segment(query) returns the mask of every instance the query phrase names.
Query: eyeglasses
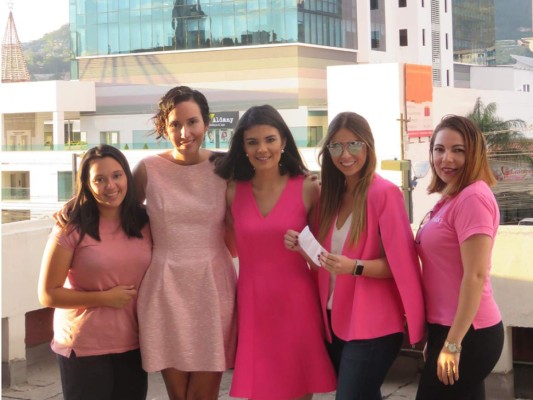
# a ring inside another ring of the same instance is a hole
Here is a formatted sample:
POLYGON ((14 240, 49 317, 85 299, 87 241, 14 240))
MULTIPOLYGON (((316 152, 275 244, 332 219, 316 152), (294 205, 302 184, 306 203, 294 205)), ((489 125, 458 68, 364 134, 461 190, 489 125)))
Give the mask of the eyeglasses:
POLYGON ((351 142, 340 143, 342 142, 331 143, 327 145, 329 152, 332 157, 340 157, 346 148, 350 154, 355 156, 359 154, 365 144, 363 141, 349 141, 351 142))

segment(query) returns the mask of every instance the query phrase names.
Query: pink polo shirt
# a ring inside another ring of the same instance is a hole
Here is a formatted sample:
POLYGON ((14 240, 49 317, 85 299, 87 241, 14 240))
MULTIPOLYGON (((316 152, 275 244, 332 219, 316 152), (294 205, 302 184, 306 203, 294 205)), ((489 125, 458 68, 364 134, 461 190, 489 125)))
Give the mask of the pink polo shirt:
MULTIPOLYGON (((150 263, 152 242, 149 223, 142 230, 143 238, 128 238, 117 221, 100 218, 100 242, 86 234, 78 245, 79 235, 76 231, 66 235, 56 226, 51 235, 61 247, 74 251, 71 266, 64 286, 80 291, 104 291, 119 285, 134 285, 137 290, 150 263)), ((139 348, 137 314, 136 316, 136 297, 123 308, 103 307, 96 307, 72 309, 54 309, 54 336, 51 347, 57 353, 69 358, 72 350, 79 356, 86 356, 125 352, 139 348)))
MULTIPOLYGON (((448 326, 452 325, 457 309, 461 282, 463 275, 463 268, 460 251, 460 245, 471 236, 478 234, 488 235, 492 240, 492 247, 498 229, 500 216, 497 203, 492 192, 486 183, 482 181, 476 181, 464 189, 455 197, 451 199, 439 201, 430 214, 431 218, 421 229, 417 236, 417 249, 422 262, 422 275, 424 292, 426 304, 426 315, 428 322, 448 326)), ((479 308, 473 321, 474 329, 490 327, 501 321, 501 315, 494 298, 489 274, 487 273, 479 308)), ((491 263, 490 258, 486 268, 490 273, 491 263)))

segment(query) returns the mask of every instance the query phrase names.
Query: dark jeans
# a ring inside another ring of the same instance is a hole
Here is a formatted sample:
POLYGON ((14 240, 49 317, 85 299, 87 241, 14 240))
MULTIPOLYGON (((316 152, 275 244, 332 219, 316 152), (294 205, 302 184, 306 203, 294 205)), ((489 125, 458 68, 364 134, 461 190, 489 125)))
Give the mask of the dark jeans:
POLYGON ((416 400, 485 400, 484 380, 490 373, 498 361, 502 351, 504 338, 503 324, 501 322, 491 327, 476 330, 471 327, 462 341, 462 348, 459 365, 459 380, 452 385, 445 385, 439 381, 436 374, 438 357, 451 327, 434 324, 428 324, 428 357, 421 375, 416 400))
POLYGON ((57 354, 62 384, 64 400, 145 400, 147 393, 147 373, 142 369, 140 351, 136 350, 117 354, 110 354, 95 356, 77 357, 73 351, 69 358, 57 354))
POLYGON ((332 343, 328 344, 328 351, 338 375, 336 400, 382 400, 380 388, 385 378, 387 373, 399 352, 403 341, 403 333, 396 333, 381 337, 363 340, 354 340, 346 342, 332 334, 333 338, 332 343))

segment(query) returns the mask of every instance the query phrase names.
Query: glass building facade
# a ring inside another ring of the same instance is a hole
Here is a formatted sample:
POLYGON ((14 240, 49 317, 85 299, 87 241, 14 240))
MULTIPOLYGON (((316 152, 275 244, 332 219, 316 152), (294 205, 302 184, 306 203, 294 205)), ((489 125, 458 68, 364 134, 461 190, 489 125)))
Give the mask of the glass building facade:
POLYGON ((481 65, 495 65, 496 61, 495 34, 495 11, 494 0, 453 0, 453 31, 454 61, 462 63, 481 65))
POLYGON ((70 0, 70 25, 73 56, 77 57, 169 51, 283 43, 302 43, 349 49, 356 49, 356 0, 204 0, 70 0))

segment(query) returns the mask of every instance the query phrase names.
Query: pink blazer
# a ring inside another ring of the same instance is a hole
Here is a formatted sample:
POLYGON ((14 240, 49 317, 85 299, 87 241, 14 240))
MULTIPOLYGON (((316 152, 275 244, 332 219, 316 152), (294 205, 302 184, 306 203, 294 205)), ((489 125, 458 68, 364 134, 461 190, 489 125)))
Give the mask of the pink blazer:
MULTIPOLYGON (((393 275, 392 279, 379 279, 348 275, 340 275, 336 277, 332 309, 332 328, 336 336, 346 341, 360 339, 368 339, 405 331, 406 322, 410 343, 414 344, 422 340, 425 332, 425 314, 419 262, 415 248, 413 234, 409 222, 402 193, 396 185, 376 174, 369 189, 367 201, 367 226, 356 246, 350 246, 347 238, 344 244, 342 254, 352 259, 375 259, 381 257, 380 234, 382 244, 393 275)), ((321 267, 319 273, 319 293, 328 340, 331 341, 331 334, 327 320, 326 308, 329 294, 330 273, 321 267)), ((332 225, 323 246, 329 251, 331 249, 332 225)))

